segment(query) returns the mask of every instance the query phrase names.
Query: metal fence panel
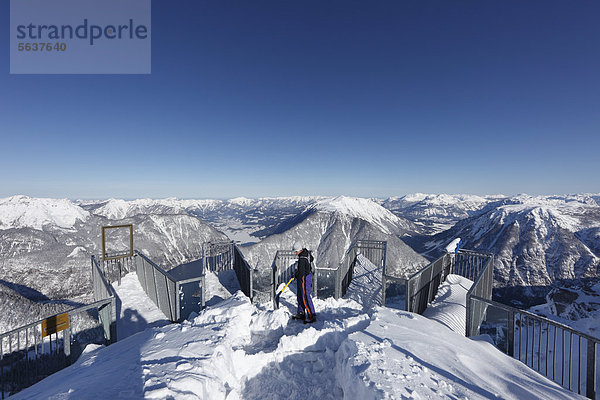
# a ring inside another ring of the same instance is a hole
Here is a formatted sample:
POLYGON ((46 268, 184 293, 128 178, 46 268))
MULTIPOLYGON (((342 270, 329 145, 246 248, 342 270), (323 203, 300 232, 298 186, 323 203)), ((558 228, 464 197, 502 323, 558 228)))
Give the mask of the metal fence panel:
POLYGON ((204 307, 204 276, 181 282, 177 282, 174 291, 177 295, 177 302, 178 306, 176 320, 181 321, 187 319, 192 312, 199 313, 204 307))
MULTIPOLYGON (((272 266, 272 297, 274 308, 276 308, 275 300, 276 290, 279 285, 283 283, 286 284, 294 277, 297 267, 298 256, 291 250, 277 250, 272 266)), ((312 296, 318 296, 319 274, 320 276, 319 269, 315 267, 313 262, 311 267, 314 272, 313 275, 313 284, 311 290, 312 296)))
MULTIPOLYGON (((5 393, 13 394, 39 381, 47 376, 64 368, 79 356, 87 344, 109 344, 114 341, 115 337, 111 337, 110 323, 113 319, 110 313, 113 309, 114 297, 97 301, 91 304, 69 310, 69 328, 43 338, 41 325, 43 320, 37 321, 4 333, 0 334, 0 389, 3 398, 5 393), (101 321, 98 310, 107 310, 108 316, 103 320, 108 322, 108 326, 101 321)), ((57 317, 57 315, 47 317, 50 318, 57 317)))
POLYGON ((241 288, 244 293, 249 297, 252 302, 253 298, 253 270, 250 266, 237 246, 233 245, 233 260, 232 264, 239 282, 241 288))
POLYGON ((382 282, 382 305, 386 307, 394 308, 402 310, 406 310, 408 306, 407 303, 408 280, 403 278, 398 278, 390 276, 384 275, 382 282))
MULTIPOLYGON (((367 240, 356 240, 349 248, 336 268, 325 268, 313 267, 313 284, 312 291, 314 296, 321 298, 332 296, 336 298, 342 297, 346 292, 351 282, 353 277, 356 258, 359 253, 363 255, 375 265, 383 267, 382 274, 385 272, 387 243, 383 241, 367 240)), ((289 250, 279 250, 276 253, 272 266, 272 294, 274 305, 275 290, 281 283, 286 283, 293 277, 297 267, 297 257, 293 251, 289 250)))
POLYGON ((487 299, 481 297, 473 296, 468 300, 472 304, 471 309, 476 309, 476 304, 482 304, 481 309, 485 310, 482 322, 474 334, 486 334, 490 336, 498 348, 507 354, 521 361, 531 368, 565 388, 593 399, 598 398, 598 376, 600 369, 598 354, 600 340, 549 319, 487 299))
MULTIPOLYGON (((450 256, 446 254, 436 260, 415 273, 407 280, 406 306, 408 311, 422 314, 425 310, 430 302, 434 299, 440 285, 452 270, 451 266, 452 260, 450 256)), ((388 277, 391 279, 394 277, 388 277)))
POLYGON ((176 317, 171 306, 171 300, 169 296, 168 283, 169 278, 164 274, 162 274, 155 269, 153 269, 154 278, 156 294, 159 308, 168 319, 172 321, 176 320, 176 317))
POLYGON ((143 288, 148 296, 170 321, 175 322, 179 321, 177 304, 178 302, 178 296, 177 281, 170 276, 169 273, 161 268, 146 256, 136 250, 136 256, 142 260, 136 263, 140 267, 142 267, 142 271, 138 271, 138 276, 143 288))

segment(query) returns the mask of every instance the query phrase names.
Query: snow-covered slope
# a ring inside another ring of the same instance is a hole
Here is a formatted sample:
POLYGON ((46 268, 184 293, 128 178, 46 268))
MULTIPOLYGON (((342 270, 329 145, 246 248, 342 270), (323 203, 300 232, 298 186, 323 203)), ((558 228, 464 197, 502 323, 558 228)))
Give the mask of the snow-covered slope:
POLYGON ((12 197, 0 199, 0 230, 24 228, 30 228, 38 230, 42 230, 44 226, 53 226, 65 229, 72 229, 77 221, 86 221, 90 214, 67 199, 59 199, 33 198, 25 196, 12 196, 12 197))
POLYGON ((95 214, 110 219, 117 220, 132 217, 139 214, 185 214, 185 209, 180 201, 172 197, 167 199, 139 199, 128 201, 120 199, 110 199, 105 201, 82 203, 81 205, 95 214))
POLYGON ((86 352, 75 364, 16 394, 13 399, 147 398, 154 399, 308 399, 355 399, 450 398, 488 399, 493 398, 526 400, 533 399, 567 399, 580 398, 539 375, 520 362, 505 355, 486 342, 470 340, 434 321, 402 311, 378 308, 365 310, 353 300, 315 300, 318 322, 307 326, 288 317, 295 304, 295 294, 285 291, 280 310, 273 311, 252 304, 241 292, 183 323, 145 330, 109 347, 86 352))
POLYGON ((466 295, 474 282, 459 275, 449 274, 439 288, 435 299, 427 308, 422 315, 425 317, 440 323, 457 333, 465 335, 466 329, 466 295))

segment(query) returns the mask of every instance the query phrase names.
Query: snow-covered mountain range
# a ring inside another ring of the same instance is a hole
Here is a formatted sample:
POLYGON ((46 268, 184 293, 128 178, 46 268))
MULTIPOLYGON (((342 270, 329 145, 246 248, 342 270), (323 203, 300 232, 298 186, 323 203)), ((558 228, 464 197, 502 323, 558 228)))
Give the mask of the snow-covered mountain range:
POLYGON ((226 200, 209 199, 205 200, 184 200, 172 198, 155 200, 149 199, 143 199, 127 201, 118 199, 113 199, 98 201, 80 201, 76 202, 83 208, 95 214, 111 219, 121 219, 141 214, 188 214, 202 219, 228 235, 231 239, 241 243, 254 243, 271 234, 273 229, 283 221, 300 213, 313 203, 325 198, 321 197, 307 197, 296 196, 292 197, 248 199, 243 197, 226 200))
POLYGON ((384 207, 388 209, 397 215, 405 218, 415 223, 421 233, 428 234, 434 234, 448 229, 461 220, 473 215, 487 205, 507 197, 502 195, 488 196, 484 196, 457 194, 453 195, 445 194, 429 194, 417 193, 407 195, 400 197, 393 197, 383 200, 376 200, 384 207))

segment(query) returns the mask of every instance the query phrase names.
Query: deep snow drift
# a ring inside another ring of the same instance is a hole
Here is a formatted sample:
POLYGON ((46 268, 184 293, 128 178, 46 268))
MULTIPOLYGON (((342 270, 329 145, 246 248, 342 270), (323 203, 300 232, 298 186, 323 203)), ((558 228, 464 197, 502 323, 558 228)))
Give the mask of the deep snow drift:
MULTIPOLYGON (((74 365, 15 395, 14 399, 61 399, 98 398, 209 399, 389 399, 422 398, 482 399, 487 398, 520 399, 570 399, 578 397, 529 369, 524 364, 505 355, 485 341, 473 341, 435 321, 406 312, 378 307, 365 307, 351 299, 314 299, 318 321, 308 326, 288 318, 295 307, 295 295, 292 290, 285 290, 279 311, 262 305, 254 305, 240 292, 179 324, 150 328, 106 348, 89 349, 74 365)), ((375 291, 369 289, 377 270, 362 258, 355 270, 356 279, 347 296, 367 300, 375 291)))
POLYGON ((450 274, 440 286, 434 300, 423 313, 425 317, 442 324, 455 332, 464 335, 466 331, 466 295, 474 282, 459 275, 450 274))

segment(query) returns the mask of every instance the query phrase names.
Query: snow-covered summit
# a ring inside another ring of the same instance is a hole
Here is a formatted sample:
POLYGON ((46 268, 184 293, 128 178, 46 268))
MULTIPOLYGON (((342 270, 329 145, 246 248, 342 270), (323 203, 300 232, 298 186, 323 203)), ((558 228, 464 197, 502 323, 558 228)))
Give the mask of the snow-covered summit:
POLYGON ((52 225, 71 230, 77 221, 86 221, 90 214, 87 211, 67 199, 32 198, 24 195, 18 195, 11 197, 0 199, 0 229, 23 228, 30 228, 40 230, 47 225, 52 225))
POLYGON ((314 210, 342 214, 354 218, 359 218, 378 226, 385 232, 389 233, 389 224, 397 225, 401 222, 400 218, 395 215, 390 211, 380 205, 369 199, 341 196, 320 200, 308 208, 314 210))

